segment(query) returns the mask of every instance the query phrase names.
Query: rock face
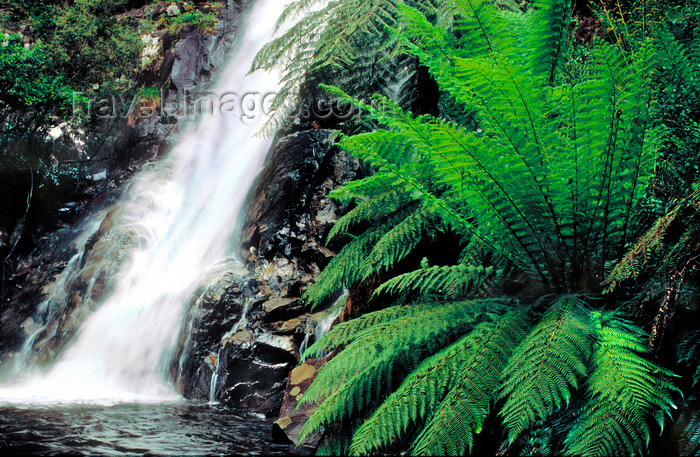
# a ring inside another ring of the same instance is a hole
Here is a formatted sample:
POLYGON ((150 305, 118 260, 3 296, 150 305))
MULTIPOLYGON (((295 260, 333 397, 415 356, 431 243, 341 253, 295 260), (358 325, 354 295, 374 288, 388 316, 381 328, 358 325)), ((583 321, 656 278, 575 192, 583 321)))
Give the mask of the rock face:
POLYGON ((302 259, 314 273, 316 266, 323 267, 333 254, 324 247, 326 236, 332 225, 344 210, 326 197, 329 191, 354 178, 359 170, 358 163, 333 147, 330 130, 306 130, 288 135, 276 143, 270 154, 270 159, 261 174, 253 194, 241 233, 241 245, 247 255, 252 252, 256 259, 271 259, 278 255, 302 259))
POLYGON ((219 401, 230 406, 246 407, 273 416, 280 407, 288 374, 298 362, 303 349, 313 342, 315 330, 321 321, 328 318, 328 312, 309 313, 299 299, 334 253, 322 246, 325 238, 333 223, 344 210, 325 198, 329 191, 355 176, 359 165, 332 145, 330 130, 308 130, 284 136, 273 145, 266 164, 250 196, 250 202, 241 233, 241 252, 246 263, 203 286, 189 305, 189 318, 185 325, 189 338, 181 343, 180 355, 173 367, 173 374, 187 397, 219 401))
MULTIPOLYGON (((227 57, 234 45, 241 18, 241 13, 250 4, 250 0, 231 0, 222 4, 194 5, 198 10, 213 14, 219 18, 215 34, 202 32, 188 25, 174 35, 167 29, 154 32, 144 36, 146 47, 143 54, 146 64, 135 78, 140 86, 157 88, 160 94, 152 111, 140 112, 137 103, 131 104, 133 94, 126 95, 117 102, 118 118, 92 126, 93 131, 100 139, 100 147, 91 153, 94 162, 107 167, 110 176, 120 170, 161 155, 177 141, 179 133, 185 130, 184 125, 196 118, 188 111, 194 108, 187 105, 212 88, 212 76, 224 70, 227 63, 227 57)), ((177 16, 181 14, 180 6, 173 4, 159 3, 125 13, 134 18, 148 16, 155 19, 161 16, 177 16)))
POLYGON ((220 402, 230 406, 250 408, 269 415, 275 414, 280 405, 287 375, 299 360, 301 348, 307 344, 326 313, 309 314, 302 308, 298 297, 290 296, 295 291, 289 287, 290 283, 300 281, 298 277, 278 275, 294 271, 268 265, 267 271, 249 270, 241 264, 227 267, 221 275, 195 293, 189 305, 188 320, 184 323, 183 336, 178 357, 173 362, 173 374, 186 397, 220 402))

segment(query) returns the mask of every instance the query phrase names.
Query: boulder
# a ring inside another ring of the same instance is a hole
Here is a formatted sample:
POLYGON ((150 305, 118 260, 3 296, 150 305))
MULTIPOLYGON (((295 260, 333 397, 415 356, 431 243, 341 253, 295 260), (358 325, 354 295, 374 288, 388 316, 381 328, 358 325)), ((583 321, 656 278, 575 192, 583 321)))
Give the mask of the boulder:
POLYGON ((299 404, 300 399, 316 377, 318 369, 329 359, 325 358, 310 359, 298 365, 289 375, 286 386, 283 400, 278 419, 273 424, 273 439, 280 443, 291 443, 295 445, 303 444, 309 446, 315 446, 320 439, 320 435, 313 436, 304 443, 299 443, 299 435, 302 427, 318 407, 318 403, 309 403, 299 404))
POLYGON ((222 403, 233 406, 257 409, 263 406, 268 409, 273 408, 270 401, 275 396, 282 391, 287 374, 298 360, 298 350, 291 337, 285 337, 263 333, 254 333, 246 330, 238 333, 224 343, 219 361, 220 367, 216 387, 216 396, 222 403))
POLYGON ((303 311, 303 306, 301 302, 298 298, 276 298, 265 301, 262 305, 264 313, 264 320, 270 322, 272 321, 289 319, 300 315, 303 311))
POLYGON ((181 15, 180 14, 180 9, 178 5, 176 4, 172 4, 167 7, 166 12, 167 16, 172 17, 181 15))

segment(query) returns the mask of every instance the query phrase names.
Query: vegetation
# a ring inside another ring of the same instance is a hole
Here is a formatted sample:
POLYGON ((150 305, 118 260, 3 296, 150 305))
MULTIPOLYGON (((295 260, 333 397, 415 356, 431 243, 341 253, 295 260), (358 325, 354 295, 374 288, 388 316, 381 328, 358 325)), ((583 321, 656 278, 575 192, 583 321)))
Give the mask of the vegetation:
POLYGON ((216 33, 216 29, 215 27, 219 20, 211 13, 207 13, 197 10, 192 10, 171 18, 165 19, 161 19, 165 22, 169 23, 169 30, 171 34, 178 34, 185 26, 193 26, 200 30, 203 33, 216 33))
POLYGON ((66 77, 46 63, 46 52, 44 46, 25 47, 19 35, 7 35, 0 45, 0 94, 2 94, 2 103, 0 107, 0 120, 5 126, 4 130, 11 132, 20 131, 24 132, 36 128, 52 113, 69 103, 64 93, 70 92, 70 87, 67 83, 66 77))
POLYGON ((435 18, 437 22, 446 25, 449 17, 440 5, 441 1, 427 0, 408 1, 398 0, 349 0, 324 2, 320 0, 300 0, 289 5, 278 20, 277 27, 281 27, 303 15, 303 19, 298 21, 279 37, 266 45, 258 54, 251 70, 268 69, 279 66, 283 68, 283 84, 272 106, 275 113, 268 122, 269 131, 283 125, 288 110, 294 112, 294 102, 302 88, 314 87, 320 82, 333 80, 338 86, 359 96, 380 93, 399 96, 409 103, 415 95, 410 86, 405 84, 416 71, 413 61, 402 54, 403 41, 394 36, 387 27, 397 26, 399 7, 406 5, 412 6, 435 18))
POLYGON ((8 250, 2 249, 3 260, 8 262, 13 251, 31 249, 31 244, 23 235, 33 234, 37 227, 52 227, 62 204, 80 197, 87 178, 87 159, 52 137, 51 128, 61 129, 62 133, 80 128, 85 120, 82 116, 73 118, 73 105, 83 106, 86 99, 98 91, 126 90, 133 86, 132 77, 138 66, 142 45, 134 24, 121 15, 129 7, 130 1, 78 0, 73 2, 53 1, 13 0, 0 3, 0 172, 3 176, 2 194, 7 198, 0 213, 0 231, 11 235, 8 250))
MULTIPOLYGON (((322 304, 344 288, 367 288, 378 282, 373 301, 381 309, 339 325, 309 349, 304 357, 333 354, 301 401, 321 404, 304 428, 301 437, 324 433, 319 453, 407 452, 415 454, 513 453, 555 455, 623 455, 644 453, 652 437, 660 433, 685 382, 649 359, 651 349, 658 355, 685 280, 691 277, 698 260, 697 189, 692 185, 697 159, 693 129, 699 114, 696 103, 698 59, 685 44, 697 44, 697 31, 672 33, 659 10, 604 8, 600 13, 608 27, 607 40, 596 38, 579 47, 572 37, 569 3, 557 0, 498 6, 489 0, 464 0, 452 2, 367 2, 363 10, 352 2, 334 2, 309 16, 259 54, 259 68, 281 58, 291 70, 285 89, 293 91, 303 83, 303 63, 316 72, 306 81, 313 85, 326 65, 340 69, 358 62, 369 49, 384 49, 392 59, 404 52, 426 65, 441 90, 441 115, 415 115, 383 95, 366 104, 336 87, 325 86, 330 95, 367 113, 368 130, 341 137, 340 147, 373 167, 375 174, 334 191, 333 197, 357 206, 335 224, 329 240, 344 246, 304 297, 312 305, 322 304), (425 248, 453 236, 459 238, 459 252, 451 262, 425 248), (289 38, 303 32, 312 36, 297 49, 289 38), (661 167, 677 174, 671 193, 661 167), (332 33, 316 26, 329 19, 332 33)), ((697 323, 680 331, 679 356, 666 363, 697 378, 697 323)), ((311 2, 296 2, 287 13, 294 16, 311 2)), ((346 91, 356 93, 342 76, 339 81, 346 91)), ((681 5, 683 10, 697 12, 697 6, 681 5)))
MULTIPOLYGON (((2 6, 2 26, 8 30, 17 30, 22 27, 24 32, 12 34, 0 51, 3 67, 11 67, 21 60, 21 67, 3 79, 6 90, 0 92, 0 102, 5 113, 4 121, 7 127, 17 127, 16 118, 21 117, 30 120, 34 129, 46 122, 49 115, 69 115, 73 92, 88 92, 94 87, 114 89, 124 75, 128 75, 137 67, 141 45, 138 35, 131 27, 127 27, 115 15, 128 5, 126 0, 114 2, 103 0, 78 0, 69 7, 63 8, 60 2, 46 2, 14 1, 2 6), (14 122, 9 122, 8 116, 12 116, 14 122)), ((22 125, 18 130, 27 131, 26 125, 22 125)))

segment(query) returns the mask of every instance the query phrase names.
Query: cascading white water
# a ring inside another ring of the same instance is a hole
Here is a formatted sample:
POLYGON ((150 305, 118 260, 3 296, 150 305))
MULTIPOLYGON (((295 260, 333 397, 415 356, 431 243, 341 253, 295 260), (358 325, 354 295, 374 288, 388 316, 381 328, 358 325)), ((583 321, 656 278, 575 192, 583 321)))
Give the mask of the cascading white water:
MULTIPOLYGON (((194 291, 199 277, 211 265, 230 255, 229 246, 248 191, 259 172, 271 140, 256 135, 265 119, 261 102, 266 94, 275 93, 279 84, 279 74, 259 72, 246 76, 254 56, 263 44, 271 39, 277 14, 284 4, 284 0, 258 0, 247 18, 244 35, 238 38, 237 50, 220 81, 213 100, 224 102, 220 109, 202 119, 163 160, 136 178, 117 205, 117 229, 137 234, 138 240, 115 279, 113 289, 102 298, 100 307, 89 317, 59 360, 48 371, 0 389, 0 403, 33 402, 86 402, 109 403, 136 401, 160 401, 180 397, 165 380, 183 316, 184 304, 194 291), (241 100, 248 105, 226 111, 241 100)), ((100 221, 88 225, 95 229, 100 221)))

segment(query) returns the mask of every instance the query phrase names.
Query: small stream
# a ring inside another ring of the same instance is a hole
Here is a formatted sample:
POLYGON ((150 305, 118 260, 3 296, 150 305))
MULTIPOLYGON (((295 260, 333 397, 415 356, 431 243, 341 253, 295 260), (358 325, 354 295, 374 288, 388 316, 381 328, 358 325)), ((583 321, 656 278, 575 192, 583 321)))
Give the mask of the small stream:
POLYGON ((252 414, 234 412, 203 403, 180 402, 167 403, 120 404, 111 406, 103 406, 91 404, 45 405, 0 405, 0 456, 21 455, 43 456, 76 455, 105 456, 109 455, 192 456, 231 455, 304 455, 309 450, 271 443, 271 421, 252 414))

